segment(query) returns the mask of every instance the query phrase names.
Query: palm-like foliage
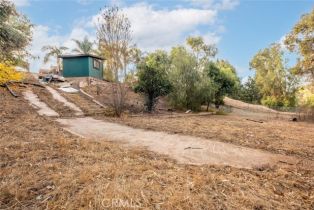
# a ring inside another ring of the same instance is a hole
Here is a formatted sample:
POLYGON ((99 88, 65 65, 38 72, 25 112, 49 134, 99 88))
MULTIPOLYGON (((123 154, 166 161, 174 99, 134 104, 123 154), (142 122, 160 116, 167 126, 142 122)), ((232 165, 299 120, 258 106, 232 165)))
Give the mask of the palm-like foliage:
POLYGON ((68 48, 66 47, 61 46, 61 47, 47 45, 42 47, 42 51, 47 52, 44 58, 44 63, 47 63, 51 57, 55 57, 58 61, 58 56, 62 55, 68 48))
POLYGON ((47 45, 45 46, 43 46, 42 49, 43 52, 47 52, 44 58, 44 63, 47 63, 51 57, 55 57, 57 61, 57 71, 61 70, 60 69, 60 60, 59 56, 63 54, 68 48, 63 46, 60 47, 47 45))
POLYGON ((89 39, 85 36, 83 40, 84 41, 82 41, 75 39, 71 39, 76 43, 77 47, 76 48, 71 51, 73 52, 85 54, 88 54, 95 53, 95 50, 93 48, 94 43, 88 40, 89 39))

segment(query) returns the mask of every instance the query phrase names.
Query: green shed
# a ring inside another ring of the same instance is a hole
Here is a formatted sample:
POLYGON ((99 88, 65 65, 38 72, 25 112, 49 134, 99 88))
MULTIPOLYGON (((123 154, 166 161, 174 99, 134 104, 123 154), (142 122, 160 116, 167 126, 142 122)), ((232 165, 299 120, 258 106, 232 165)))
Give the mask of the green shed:
POLYGON ((100 57, 88 54, 80 54, 78 55, 64 55, 58 56, 63 59, 62 60, 62 66, 61 70, 64 77, 92 77, 100 79, 103 79, 103 61, 104 59, 100 57))

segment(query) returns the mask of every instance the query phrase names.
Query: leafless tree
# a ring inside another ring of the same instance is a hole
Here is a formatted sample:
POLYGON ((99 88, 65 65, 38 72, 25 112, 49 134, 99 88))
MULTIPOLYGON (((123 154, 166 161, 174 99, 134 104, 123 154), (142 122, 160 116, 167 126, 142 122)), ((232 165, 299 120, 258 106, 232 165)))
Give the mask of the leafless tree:
POLYGON ((113 105, 116 113, 116 115, 120 116, 124 108, 127 95, 127 91, 128 87, 121 82, 123 77, 126 75, 126 71, 129 59, 130 54, 129 52, 132 47, 131 42, 131 24, 129 20, 123 12, 117 7, 105 7, 102 11, 98 20, 97 29, 97 35, 99 43, 99 49, 101 53, 106 59, 106 65, 107 70, 111 71, 111 75, 113 75, 112 92, 113 105))

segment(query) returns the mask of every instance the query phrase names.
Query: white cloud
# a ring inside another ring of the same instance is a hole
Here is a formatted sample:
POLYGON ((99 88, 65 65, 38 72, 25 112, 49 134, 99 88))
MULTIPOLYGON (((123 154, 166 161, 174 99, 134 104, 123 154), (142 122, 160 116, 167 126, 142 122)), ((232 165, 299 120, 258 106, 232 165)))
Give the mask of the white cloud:
MULTIPOLYGON (((217 10, 205 9, 183 8, 170 10, 166 9, 156 9, 147 4, 138 4, 124 8, 123 11, 131 21, 134 42, 143 50, 149 51, 162 48, 163 49, 168 49, 172 46, 183 43, 188 33, 189 34, 193 34, 199 26, 203 26, 208 27, 214 24, 216 20, 217 14, 217 10)), ((207 40, 211 42, 216 42, 219 38, 211 35, 207 37, 207 40), (215 40, 209 40, 210 36, 215 40)), ((93 17, 93 23, 95 24, 99 15, 93 17)))
MULTIPOLYGON (((155 8, 151 5, 143 3, 123 7, 123 11, 131 21, 133 40, 138 47, 144 51, 152 51, 158 49, 163 49, 168 50, 173 46, 180 44, 184 44, 187 37, 191 35, 198 35, 203 37, 206 43, 211 44, 217 44, 221 38, 221 34, 225 30, 223 25, 219 24, 217 20, 219 11, 223 9, 230 9, 236 5, 235 0, 224 0, 220 1, 214 0, 193 0, 193 4, 197 4, 204 3, 203 7, 166 9, 155 8)), ((73 39, 82 39, 86 35, 92 40, 96 40, 95 29, 95 25, 98 21, 99 14, 89 18, 81 18, 76 21, 70 33, 63 35, 52 35, 55 29, 44 26, 37 26, 34 31, 33 45, 30 49, 32 54, 36 56, 40 56, 40 60, 35 61, 31 61, 31 67, 32 71, 38 71, 42 64, 44 54, 41 50, 42 46, 49 44, 49 45, 66 46, 73 49, 74 45, 73 39)), ((78 0, 83 3, 91 0, 78 0)), ((111 2, 122 2, 116 0, 111 2)))
POLYGON ((45 45, 49 44, 50 45, 59 45, 60 42, 62 38, 61 36, 51 36, 47 33, 49 33, 50 29, 46 26, 39 25, 34 27, 33 34, 33 41, 31 46, 30 47, 30 51, 32 55, 40 58, 38 59, 32 60, 34 59, 29 60, 30 64, 30 70, 33 71, 37 72, 42 66, 46 67, 50 65, 41 65, 43 64, 43 60, 44 54, 41 50, 41 48, 45 45))
POLYGON ((30 4, 29 0, 9 0, 12 2, 18 7, 29 6, 30 4))
POLYGON ((202 35, 204 39, 205 43, 214 45, 218 44, 221 38, 218 34, 213 32, 209 32, 209 33, 202 35))

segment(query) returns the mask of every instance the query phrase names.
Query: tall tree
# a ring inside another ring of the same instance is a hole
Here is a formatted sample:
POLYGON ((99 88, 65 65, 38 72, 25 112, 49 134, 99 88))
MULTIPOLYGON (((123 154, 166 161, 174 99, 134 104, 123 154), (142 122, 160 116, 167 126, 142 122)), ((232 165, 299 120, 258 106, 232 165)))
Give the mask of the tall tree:
POLYGON ((52 57, 56 59, 57 63, 57 71, 60 71, 61 62, 59 56, 60 56, 69 48, 62 46, 60 47, 47 45, 45 46, 43 46, 42 49, 43 52, 46 52, 46 54, 44 58, 44 63, 47 63, 50 59, 52 57))
POLYGON ((229 80, 233 81, 233 86, 229 92, 228 91, 228 95, 234 98, 238 98, 238 97, 240 90, 241 83, 236 71, 235 67, 231 65, 228 61, 224 60, 217 60, 216 62, 216 66, 219 68, 222 73, 224 73, 229 80))
POLYGON ((289 50, 293 52, 297 52, 300 57, 296 65, 293 70, 294 74, 305 75, 309 75, 314 84, 314 34, 314 8, 310 13, 303 15, 300 20, 293 28, 291 32, 286 36, 285 43, 289 50))
POLYGON ((207 108, 206 107, 207 112, 211 103, 215 103, 215 96, 218 91, 219 86, 217 85, 213 79, 209 78, 205 71, 204 71, 199 84, 200 87, 199 90, 200 91, 199 95, 201 99, 202 104, 206 104, 207 108))
POLYGON ((117 7, 108 7, 102 10, 98 21, 97 30, 97 34, 100 53, 106 58, 106 62, 107 70, 110 71, 113 76, 113 80, 117 83, 112 85, 112 96, 113 104, 116 115, 120 116, 123 111, 125 102, 127 95, 127 86, 121 83, 121 79, 126 76, 126 68, 129 62, 131 54, 129 51, 133 46, 131 44, 131 24, 129 20, 125 14, 117 7))
POLYGON ((17 12, 15 6, 9 1, 5 0, 1 0, 0 3, 0 61, 3 62, 9 61, 14 63, 12 64, 18 64, 24 60, 30 55, 26 48, 30 43, 32 39, 32 26, 33 26, 27 18, 27 17, 17 12))
POLYGON ((74 52, 84 54, 91 54, 95 53, 95 50, 93 48, 94 43, 90 41, 89 40, 87 36, 86 35, 82 41, 76 39, 72 39, 75 43, 76 44, 76 48, 71 51, 74 52))
POLYGON ((245 84, 241 86, 240 92, 239 99, 249 103, 258 104, 259 104, 261 99, 261 95, 255 81, 255 78, 251 77, 249 77, 245 84))
POLYGON ((129 59, 125 58, 130 55, 129 51, 131 47, 131 24, 127 16, 123 13, 119 7, 108 7, 101 12, 97 27, 97 35, 99 42, 99 49, 106 59, 108 69, 113 72, 115 82, 119 82, 119 73, 124 73, 123 69, 124 70, 128 63, 126 61, 129 59))
POLYGON ((280 44, 273 44, 269 47, 259 51, 253 58, 250 63, 250 68, 255 70, 255 77, 256 83, 262 95, 262 103, 266 105, 273 106, 282 106, 286 104, 287 106, 291 106, 294 104, 290 104, 285 100, 291 100, 292 103, 294 101, 290 99, 290 97, 294 98, 293 93, 295 91, 290 91, 295 89, 288 86, 293 84, 294 77, 289 72, 285 65, 286 65, 284 59, 282 50, 280 44))
POLYGON ((205 67, 204 71, 207 75, 211 81, 213 81, 214 86, 216 90, 216 92, 214 92, 214 99, 213 101, 217 108, 219 108, 219 106, 223 104, 223 99, 226 94, 230 94, 231 93, 235 83, 235 81, 231 78, 224 72, 220 70, 216 63, 212 62, 208 62, 205 67))
POLYGON ((170 62, 167 53, 163 51, 157 51, 150 54, 146 57, 138 65, 138 74, 137 72, 138 79, 138 83, 135 89, 136 92, 140 92, 144 94, 146 99, 146 105, 149 112, 153 111, 156 104, 158 100, 158 97, 166 95, 170 92, 171 88, 170 82, 168 78, 168 70, 170 66, 170 62))
MULTIPOLYGON (((229 93, 234 84, 231 79, 228 78, 228 69, 230 72, 230 77, 232 77, 235 71, 231 65, 224 65, 226 72, 221 71, 210 59, 216 55, 217 51, 216 47, 213 45, 207 45, 204 41, 202 37, 189 37, 186 41, 191 50, 189 50, 181 46, 172 49, 171 54, 171 65, 170 78, 173 86, 173 90, 170 95, 170 99, 172 100, 173 104, 180 108, 183 108, 195 110, 199 110, 202 104, 206 104, 208 109, 210 103, 215 103, 218 107, 223 101, 223 96, 228 93, 229 93)), ((236 76, 234 78, 235 81, 236 76)))
POLYGON ((187 51, 187 49, 181 46, 179 47, 174 47, 171 51, 171 68, 169 76, 174 90, 170 95, 170 98, 172 102, 176 107, 181 108, 196 110, 198 110, 202 102, 199 96, 199 85, 201 80, 201 76, 197 68, 197 60, 195 56, 187 51))
POLYGON ((210 45, 205 43, 202 37, 198 36, 194 37, 188 37, 186 41, 186 42, 191 48, 194 53, 194 54, 198 61, 204 60, 208 60, 210 57, 214 57, 217 53, 217 49, 215 45, 210 45))

